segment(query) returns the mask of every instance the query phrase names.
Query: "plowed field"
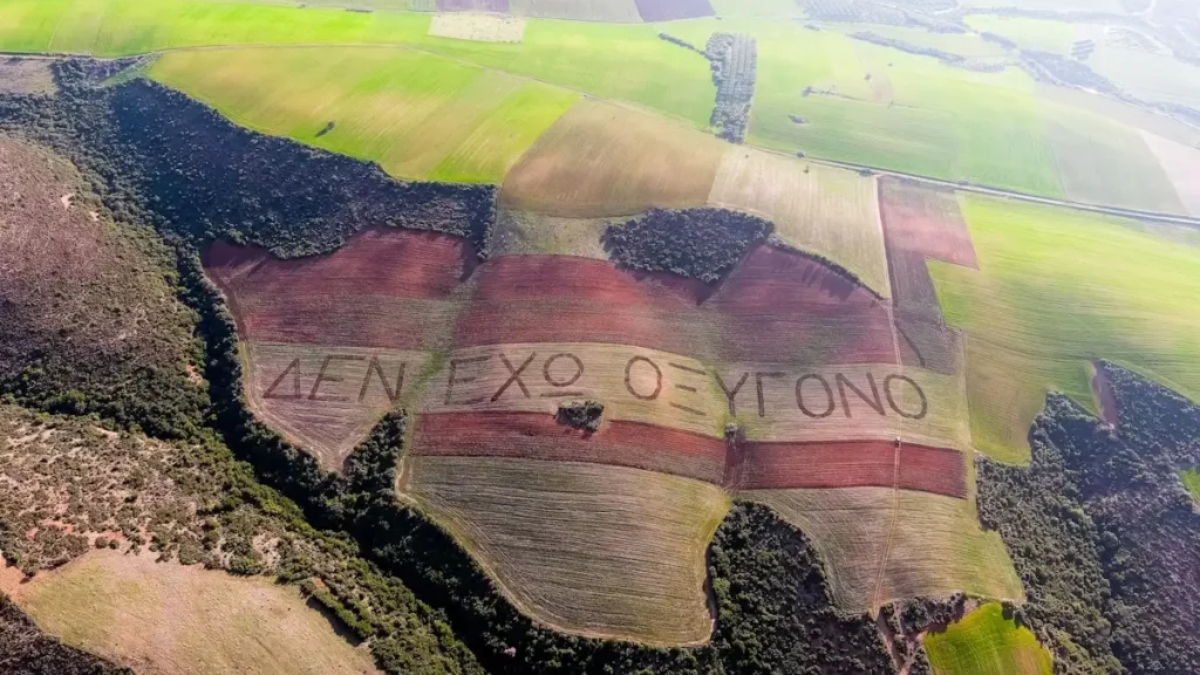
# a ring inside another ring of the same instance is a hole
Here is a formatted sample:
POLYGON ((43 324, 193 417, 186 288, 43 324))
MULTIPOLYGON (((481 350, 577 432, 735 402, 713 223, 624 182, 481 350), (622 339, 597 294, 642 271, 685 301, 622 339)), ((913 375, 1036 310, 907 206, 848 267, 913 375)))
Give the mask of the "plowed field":
POLYGON ((406 461, 407 493, 467 547, 519 607, 550 626, 594 636, 631 638, 658 645, 697 642, 707 639, 712 626, 704 590, 706 546, 728 507, 728 498, 716 486, 637 469, 517 459, 461 457, 414 457, 406 461))
POLYGON ((771 490, 743 492, 743 497, 771 506, 784 518, 811 536, 828 562, 831 585, 837 605, 850 611, 864 611, 895 599, 918 596, 941 597, 958 590, 985 597, 1023 599, 1023 589, 997 533, 982 531, 975 513, 965 500, 927 493, 865 487, 836 490, 771 490))
POLYGON ((683 208, 704 206, 726 146, 720 141, 695 129, 617 105, 588 99, 579 103, 550 128, 512 170, 504 181, 501 197, 504 206, 549 215, 579 217, 633 215, 654 207, 683 208))

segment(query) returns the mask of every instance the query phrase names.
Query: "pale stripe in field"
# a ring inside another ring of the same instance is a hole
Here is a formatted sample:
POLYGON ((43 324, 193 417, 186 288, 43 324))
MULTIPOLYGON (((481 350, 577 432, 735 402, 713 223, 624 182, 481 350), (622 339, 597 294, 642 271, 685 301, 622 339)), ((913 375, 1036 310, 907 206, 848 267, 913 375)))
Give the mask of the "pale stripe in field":
POLYGON ((523 40, 526 23, 525 18, 487 13, 465 12, 437 13, 432 20, 429 31, 430 36, 476 41, 518 43, 523 40))

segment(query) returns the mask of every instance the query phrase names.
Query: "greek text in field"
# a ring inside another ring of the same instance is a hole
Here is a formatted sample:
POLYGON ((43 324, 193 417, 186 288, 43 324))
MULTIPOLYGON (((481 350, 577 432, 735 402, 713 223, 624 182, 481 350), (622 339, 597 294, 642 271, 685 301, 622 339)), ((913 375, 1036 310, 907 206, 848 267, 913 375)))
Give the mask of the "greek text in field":
MULTIPOLYGON (((422 378, 430 389, 425 410, 494 407, 516 399, 530 400, 590 397, 608 401, 628 400, 645 404, 665 405, 697 418, 745 415, 772 416, 782 405, 810 420, 896 415, 907 420, 923 420, 929 413, 930 400, 917 380, 888 365, 822 368, 821 373, 783 368, 718 370, 686 359, 636 353, 589 366, 588 359, 570 351, 527 349, 453 357, 431 378, 422 378)), ((384 396, 394 404, 415 385, 414 371, 422 365, 381 355, 327 353, 293 358, 280 373, 261 382, 270 382, 261 396, 267 400, 304 400, 320 402, 363 403, 384 396)))

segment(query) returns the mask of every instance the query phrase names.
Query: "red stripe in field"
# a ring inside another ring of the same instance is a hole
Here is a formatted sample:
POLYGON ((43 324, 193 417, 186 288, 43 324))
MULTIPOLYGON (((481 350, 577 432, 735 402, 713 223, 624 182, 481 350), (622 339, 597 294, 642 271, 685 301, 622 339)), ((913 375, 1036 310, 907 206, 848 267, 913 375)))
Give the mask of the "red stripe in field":
POLYGON ((645 347, 697 358, 744 362, 894 363, 896 358, 889 313, 883 303, 864 288, 813 259, 763 246, 754 248, 716 289, 671 275, 632 273, 609 262, 569 256, 501 256, 478 266, 466 287, 460 280, 464 267, 465 241, 437 234, 400 230, 365 231, 334 254, 295 260, 277 260, 266 251, 215 244, 207 257, 207 269, 227 293, 245 339, 336 346, 415 348, 550 342, 606 343, 645 347), (470 297, 464 307, 453 298, 470 297))
POLYGON ((587 434, 556 422, 552 415, 544 413, 489 412, 485 413, 426 413, 418 418, 414 434, 414 453, 418 455, 457 456, 494 456, 606 464, 645 469, 719 484, 723 476, 726 448, 723 440, 684 431, 634 422, 614 421, 607 423, 595 434, 587 434))
POLYGON ((966 496, 966 479, 963 455, 956 451, 904 444, 901 449, 898 482, 895 467, 895 444, 883 441, 745 443, 732 455, 723 439, 655 425, 623 421, 609 421, 591 435, 557 423, 549 413, 488 412, 484 413, 427 413, 418 417, 412 446, 415 455, 506 457, 616 465, 656 471, 740 489, 894 487, 962 498, 966 496))
POLYGON ((903 444, 901 450, 899 488, 922 491, 962 498, 967 497, 966 468, 963 453, 955 450, 936 448, 917 445, 903 444))
POLYGON ((740 489, 834 488, 873 486, 922 491, 962 498, 966 496, 966 481, 964 460, 961 452, 907 444, 901 445, 898 483, 895 468, 895 443, 886 441, 846 441, 842 442, 774 443, 749 443, 742 447, 743 465, 732 476, 740 489))

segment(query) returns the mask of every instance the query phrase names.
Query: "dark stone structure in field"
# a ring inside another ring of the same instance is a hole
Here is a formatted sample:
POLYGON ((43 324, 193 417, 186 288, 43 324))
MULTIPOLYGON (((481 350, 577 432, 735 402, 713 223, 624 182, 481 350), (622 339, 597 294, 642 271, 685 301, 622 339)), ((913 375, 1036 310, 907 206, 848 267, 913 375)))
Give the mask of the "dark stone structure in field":
POLYGON ((667 272, 709 283, 715 283, 745 255, 753 245, 765 241, 775 227, 761 218, 723 209, 692 209, 679 211, 654 209, 639 218, 619 226, 609 226, 604 234, 605 246, 614 261, 623 266, 645 272, 667 272))
POLYGON ((716 105, 709 122, 717 131, 719 137, 735 143, 743 143, 749 126, 751 106, 754 97, 757 69, 757 48, 755 39, 748 35, 717 32, 711 36, 705 48, 705 54, 710 61, 713 80, 717 88, 716 105))
POLYGON ((711 16, 715 15, 715 11, 708 0, 636 0, 636 5, 641 18, 647 22, 657 22, 711 16))
POLYGON ((1001 532, 1030 598, 1021 615, 1070 672, 1089 673, 1127 672, 1159 675, 1200 672, 1200 647, 1193 638, 1200 629, 1200 516, 1177 475, 1180 470, 1200 466, 1200 407, 1163 387, 1109 364, 1097 364, 1111 387, 1119 417, 1115 429, 1089 415, 1063 396, 1054 395, 1031 433, 1032 465, 1028 468, 979 463, 979 508, 983 523, 1001 532))

